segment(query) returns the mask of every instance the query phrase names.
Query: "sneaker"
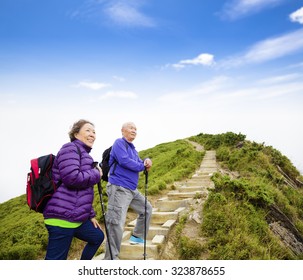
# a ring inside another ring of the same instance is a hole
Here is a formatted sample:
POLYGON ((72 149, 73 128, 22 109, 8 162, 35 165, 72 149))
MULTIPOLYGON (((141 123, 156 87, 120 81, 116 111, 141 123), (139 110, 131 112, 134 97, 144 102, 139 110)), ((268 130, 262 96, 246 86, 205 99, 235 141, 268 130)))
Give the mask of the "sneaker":
POLYGON ((130 244, 134 245, 137 244, 143 244, 144 242, 144 240, 142 238, 136 237, 132 235, 129 240, 130 244))

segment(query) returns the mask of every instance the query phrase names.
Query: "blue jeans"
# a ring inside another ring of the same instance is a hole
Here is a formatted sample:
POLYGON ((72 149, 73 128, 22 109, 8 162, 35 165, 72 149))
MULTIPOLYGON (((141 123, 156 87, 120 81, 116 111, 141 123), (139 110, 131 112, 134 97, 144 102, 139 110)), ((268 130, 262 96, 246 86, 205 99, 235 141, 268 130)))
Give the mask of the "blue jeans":
POLYGON ((47 250, 45 260, 66 260, 67 258, 70 247, 73 237, 75 237, 79 239, 87 242, 86 246, 85 246, 81 256, 81 260, 91 260, 102 243, 104 239, 104 235, 103 231, 99 228, 95 228, 91 221, 88 220, 80 226, 76 228, 62 228, 62 227, 46 225, 49 235, 47 250))

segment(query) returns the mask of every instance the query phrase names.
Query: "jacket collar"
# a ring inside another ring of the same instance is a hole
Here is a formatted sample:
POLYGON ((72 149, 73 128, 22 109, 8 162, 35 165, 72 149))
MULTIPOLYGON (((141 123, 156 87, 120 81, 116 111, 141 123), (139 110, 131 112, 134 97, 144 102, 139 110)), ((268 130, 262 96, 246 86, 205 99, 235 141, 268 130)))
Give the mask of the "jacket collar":
POLYGON ((122 138, 125 142, 126 144, 127 142, 127 146, 128 144, 131 148, 135 149, 135 147, 133 143, 132 142, 128 142, 123 136, 122 138))
POLYGON ((76 139, 72 142, 78 146, 80 146, 84 148, 89 154, 90 152, 92 149, 92 148, 88 146, 83 142, 78 139, 76 139))

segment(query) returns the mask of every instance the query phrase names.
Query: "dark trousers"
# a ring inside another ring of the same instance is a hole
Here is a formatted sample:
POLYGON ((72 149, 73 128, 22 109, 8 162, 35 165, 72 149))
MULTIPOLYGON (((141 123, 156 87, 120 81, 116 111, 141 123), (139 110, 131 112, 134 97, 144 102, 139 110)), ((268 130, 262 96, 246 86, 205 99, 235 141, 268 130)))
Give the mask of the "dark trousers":
POLYGON ((95 228, 91 221, 88 220, 80 226, 76 228, 62 228, 62 227, 46 225, 49 235, 48 245, 45 260, 66 260, 67 258, 70 247, 73 237, 75 237, 79 239, 87 242, 86 246, 85 246, 81 256, 81 260, 91 260, 102 243, 104 239, 104 235, 103 231, 99 228, 95 228))

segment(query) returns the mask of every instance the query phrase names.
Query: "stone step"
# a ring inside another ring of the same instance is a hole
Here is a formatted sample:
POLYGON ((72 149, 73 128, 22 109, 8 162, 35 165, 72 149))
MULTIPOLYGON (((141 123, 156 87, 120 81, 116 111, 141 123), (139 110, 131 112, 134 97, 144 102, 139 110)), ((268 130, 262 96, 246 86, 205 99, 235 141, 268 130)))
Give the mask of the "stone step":
POLYGON ((189 186, 183 185, 183 186, 176 189, 180 192, 190 192, 203 191, 207 190, 207 187, 203 186, 189 186))
POLYGON ((201 164, 207 164, 205 163, 211 164, 212 164, 212 165, 216 163, 214 160, 216 158, 213 156, 205 156, 207 157, 203 157, 205 158, 203 159, 201 164))
MULTIPOLYGON (((119 259, 124 260, 128 260, 132 259, 135 260, 139 260, 144 259, 144 244, 139 244, 133 245, 128 242, 129 241, 125 241, 121 243, 121 247, 119 257, 119 259)), ((153 245, 152 240, 146 240, 146 255, 147 253, 146 259, 158 259, 159 248, 159 244, 154 244, 153 245)))
MULTIPOLYGON (((162 211, 154 211, 153 210, 151 219, 150 224, 162 225, 163 224, 169 220, 177 220, 178 218, 179 212, 185 209, 185 207, 180 207, 174 211, 160 212, 162 211)), ((132 220, 134 221, 129 222, 127 226, 132 227, 134 227, 136 224, 137 219, 132 220)))
POLYGON ((163 244, 165 240, 165 236, 163 235, 155 235, 153 239, 152 240, 152 244, 159 245, 163 244))
POLYGON ((185 182, 189 180, 197 181, 204 182, 202 181, 207 181, 211 180, 211 175, 207 174, 207 175, 194 174, 191 178, 187 179, 185 182))
MULTIPOLYGON (((154 236, 159 235, 167 236, 169 232, 169 228, 157 225, 150 225, 147 237, 147 239, 152 239, 154 236)), ((123 232, 128 232, 132 233, 134 228, 133 226, 126 226, 124 230, 126 230, 123 232)), ((128 239, 131 237, 129 236, 127 239, 128 239)))
POLYGON ((200 167, 200 168, 197 172, 198 174, 203 175, 207 175, 215 173, 218 170, 217 167, 212 167, 206 166, 204 167, 200 167))
POLYGON ((168 198, 171 199, 183 199, 187 198, 204 197, 202 198, 206 197, 208 192, 206 191, 200 191, 186 192, 172 191, 168 193, 167 194, 168 198))
POLYGON ((176 220, 167 220, 162 226, 162 227, 170 229, 176 222, 176 220))
MULTIPOLYGON (((199 185, 206 188, 213 187, 214 185, 213 181, 209 180, 210 181, 201 182, 199 185)), ((188 180, 189 181, 185 182, 185 185, 189 187, 193 186, 197 186, 198 185, 198 181, 194 181, 188 180)))
POLYGON ((174 211, 178 208, 181 207, 186 207, 191 203, 192 199, 190 198, 185 199, 181 200, 169 200, 168 196, 160 199, 155 202, 155 207, 157 207, 159 212, 174 211))
POLYGON ((124 230, 122 237, 122 241, 125 241, 130 239, 132 232, 132 230, 124 230))
POLYGON ((206 158, 201 162, 200 167, 202 166, 206 166, 217 167, 217 165, 216 161, 212 160, 214 159, 208 158, 206 158))
POLYGON ((171 212, 153 212, 152 215, 151 220, 151 224, 163 224, 168 220, 177 220, 178 218, 179 213, 175 211, 174 212, 170 211, 171 212))
POLYGON ((211 176, 208 174, 201 174, 195 173, 197 174, 194 174, 191 178, 186 180, 186 181, 190 180, 205 181, 209 181, 211 176))

